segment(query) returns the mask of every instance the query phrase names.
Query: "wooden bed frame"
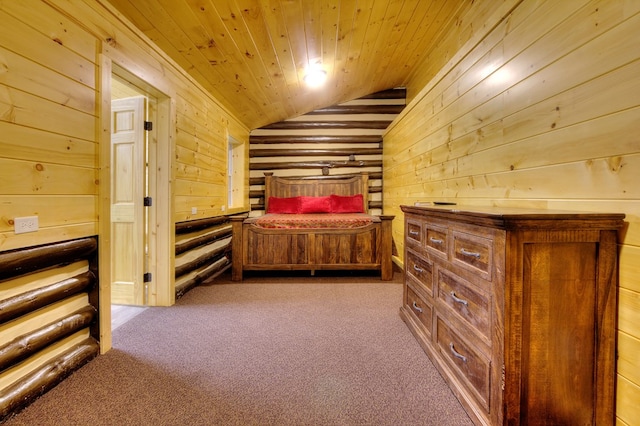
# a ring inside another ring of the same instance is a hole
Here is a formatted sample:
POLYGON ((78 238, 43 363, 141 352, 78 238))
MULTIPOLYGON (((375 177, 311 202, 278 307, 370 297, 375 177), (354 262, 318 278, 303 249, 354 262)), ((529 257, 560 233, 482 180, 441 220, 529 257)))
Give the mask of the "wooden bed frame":
MULTIPOLYGON (((391 280, 393 275, 392 254, 392 231, 391 224, 394 217, 389 215, 373 216, 373 223, 365 227, 349 229, 271 229, 257 227, 253 224, 257 218, 249 218, 244 215, 231 217, 232 225, 232 280, 240 282, 243 278, 243 271, 274 270, 309 270, 312 274, 317 270, 380 270, 381 280, 391 280)), ((333 194, 345 196, 363 194, 364 202, 364 212, 368 212, 368 175, 363 174, 352 177, 310 178, 290 178, 274 177, 272 173, 265 173, 265 212, 268 211, 269 197, 324 196, 333 194)))

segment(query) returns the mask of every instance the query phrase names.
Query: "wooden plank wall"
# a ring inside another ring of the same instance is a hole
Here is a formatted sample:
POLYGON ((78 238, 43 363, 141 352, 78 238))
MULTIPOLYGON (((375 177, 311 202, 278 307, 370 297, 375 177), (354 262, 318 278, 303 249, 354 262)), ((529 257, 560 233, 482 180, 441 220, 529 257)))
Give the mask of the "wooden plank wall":
POLYGON ((256 129, 251 132, 249 152, 250 162, 250 199, 252 214, 261 214, 264 210, 264 172, 273 172, 275 176, 311 177, 345 175, 367 172, 370 178, 369 207, 372 214, 382 214, 382 133, 404 108, 406 93, 405 88, 397 88, 372 94, 356 100, 313 111, 302 116, 256 129))
MULTIPOLYGON (((413 75, 407 86, 410 104, 384 135, 384 213, 403 217, 398 206, 422 201, 451 201, 459 204, 517 206, 625 213, 628 226, 620 236, 620 262, 618 339, 617 422, 622 425, 636 424, 640 414, 640 248, 640 60, 640 1, 532 1, 505 1, 495 8, 495 2, 476 2, 467 15, 459 20, 457 28, 413 75), (484 22, 470 33, 463 30, 477 22, 484 22)), ((395 242, 402 243, 402 220, 394 221, 395 242)))
MULTIPOLYGON (((167 305, 175 301, 174 272, 176 222, 221 216, 226 198, 226 184, 223 172, 226 168, 227 133, 248 144, 249 131, 177 65, 156 49, 150 41, 114 12, 108 3, 100 1, 33 0, 26 2, 12 1, 0 3, 0 159, 0 255, 18 249, 98 236, 99 245, 109 240, 108 200, 109 188, 108 166, 101 168, 100 157, 110 150, 100 140, 108 140, 108 116, 101 107, 110 100, 111 64, 124 70, 170 99, 170 108, 165 117, 169 133, 163 146, 156 147, 166 153, 168 167, 158 170, 159 181, 171 198, 165 202, 171 206, 158 217, 150 229, 168 250, 159 256, 168 271, 160 289, 154 289, 150 304, 167 305), (38 215, 39 231, 22 234, 14 234, 14 217, 38 215)), ((111 348, 109 268, 108 246, 99 249, 100 277, 100 351, 105 352, 111 348)), ((2 293, 18 291, 18 286, 31 288, 75 274, 75 266, 62 274, 54 269, 0 283, 2 293)), ((26 383, 30 370, 11 368, 10 376, 0 372, 0 395, 9 383, 26 383)), ((33 321, 48 324, 51 319, 47 309, 28 314, 33 321)), ((78 306, 72 303, 60 305, 60 315, 71 315, 78 306)), ((0 328, 0 341, 4 342, 12 335, 7 325, 0 328)), ((60 350, 69 349, 74 341, 64 342, 60 350)), ((40 354, 24 362, 41 362, 40 354)))
MULTIPOLYGON (((172 155, 175 159, 175 171, 166 174, 173 182, 173 217, 167 218, 176 222, 217 216, 223 211, 226 197, 225 181, 227 134, 232 134, 239 140, 248 141, 248 129, 242 125, 181 70, 152 47, 145 38, 129 27, 97 2, 79 2, 72 6, 62 2, 33 2, 4 2, 0 11, 0 61, 3 71, 0 75, 0 168, 2 215, 0 222, 0 251, 97 234, 99 212, 98 135, 99 53, 172 98, 172 155), (13 234, 13 217, 39 215, 39 232, 24 234, 13 234)), ((173 223, 164 223, 166 227, 173 233, 173 223)))
MULTIPOLYGON (((232 135, 237 140, 244 143, 248 152, 249 131, 210 99, 203 98, 203 93, 187 92, 176 94, 177 110, 176 137, 176 172, 174 205, 175 209, 174 217, 176 222, 213 217, 235 212, 226 208, 227 192, 227 157, 228 135, 232 135)), ((235 209, 239 211, 245 210, 248 205, 248 196, 244 208, 235 209)))
POLYGON ((0 251, 88 236, 97 235, 97 172, 98 160, 96 108, 97 97, 96 62, 98 53, 95 38, 62 15, 59 20, 51 20, 52 9, 39 2, 3 2, 0 8, 0 102, 0 178, 1 186, 0 251), (14 217, 39 215, 39 232, 14 235, 14 217))

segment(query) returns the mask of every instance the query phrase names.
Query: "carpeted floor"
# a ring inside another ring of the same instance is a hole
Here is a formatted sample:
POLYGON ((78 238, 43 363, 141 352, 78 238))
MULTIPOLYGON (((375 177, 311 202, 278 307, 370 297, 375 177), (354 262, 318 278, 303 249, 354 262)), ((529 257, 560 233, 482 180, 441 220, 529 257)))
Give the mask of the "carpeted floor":
POLYGON ((6 425, 392 425, 472 425, 470 420, 398 315, 403 290, 399 278, 390 283, 380 282, 376 276, 328 274, 312 277, 296 274, 285 276, 248 276, 243 283, 231 283, 225 275, 212 283, 194 288, 170 308, 149 308, 113 332, 114 349, 92 361, 16 416, 6 421, 6 425))

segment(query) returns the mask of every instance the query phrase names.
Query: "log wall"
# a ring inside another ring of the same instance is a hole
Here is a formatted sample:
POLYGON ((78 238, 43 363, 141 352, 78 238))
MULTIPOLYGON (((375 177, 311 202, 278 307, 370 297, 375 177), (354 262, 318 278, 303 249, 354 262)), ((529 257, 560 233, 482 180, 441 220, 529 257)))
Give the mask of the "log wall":
MULTIPOLYGON (((626 213, 628 228, 620 234, 620 258, 617 384, 617 423, 623 425, 635 424, 640 416, 640 304, 640 144, 640 38, 640 1, 516 1, 476 2, 407 82, 409 104, 384 135, 384 211, 401 217, 400 205, 421 202, 444 201, 472 205, 521 206, 586 211, 626 213)), ((394 222, 394 240, 402 244, 402 220, 394 222)))
POLYGON ((227 216, 217 217, 176 223, 176 240, 175 253, 176 259, 175 278, 176 300, 192 288, 208 280, 213 279, 231 267, 231 223, 227 216))
POLYGON ((76 240, 14 250, 0 253, 0 421, 20 410, 61 381, 74 371, 99 354, 99 344, 100 332, 98 318, 99 294, 98 283, 97 238, 84 238, 76 240))
POLYGON ((404 88, 398 88, 376 93, 353 101, 316 110, 302 116, 256 129, 251 132, 249 149, 250 165, 250 191, 249 195, 252 214, 261 214, 264 210, 264 172, 273 172, 275 176, 318 177, 357 174, 364 172, 369 173, 370 188, 368 196, 369 207, 372 214, 382 214, 382 133, 404 108, 406 92, 404 88))

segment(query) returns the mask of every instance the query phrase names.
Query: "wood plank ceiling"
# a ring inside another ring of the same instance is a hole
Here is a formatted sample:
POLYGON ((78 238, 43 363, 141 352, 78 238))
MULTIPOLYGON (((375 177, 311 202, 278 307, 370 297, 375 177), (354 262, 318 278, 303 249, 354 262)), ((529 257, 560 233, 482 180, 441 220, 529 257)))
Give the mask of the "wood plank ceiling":
POLYGON ((406 85, 416 67, 438 42, 443 33, 472 2, 468 0, 139 0, 108 0, 111 4, 189 73, 228 109, 251 129, 298 116, 316 109, 340 103, 382 90, 406 85), (302 79, 309 62, 320 62, 328 75, 328 81, 322 89, 309 89, 302 79))

